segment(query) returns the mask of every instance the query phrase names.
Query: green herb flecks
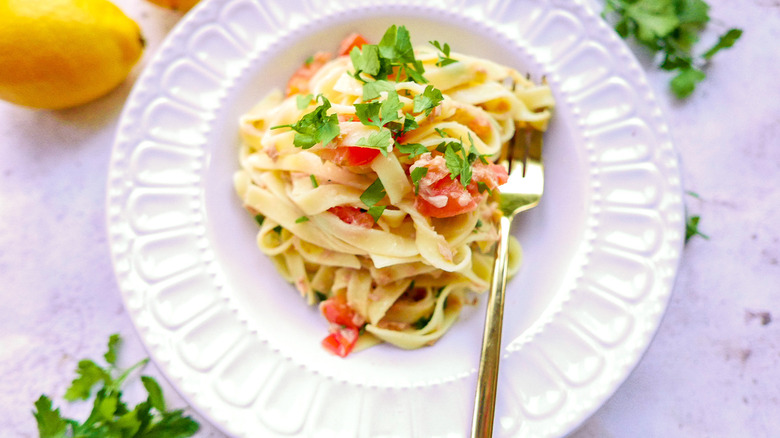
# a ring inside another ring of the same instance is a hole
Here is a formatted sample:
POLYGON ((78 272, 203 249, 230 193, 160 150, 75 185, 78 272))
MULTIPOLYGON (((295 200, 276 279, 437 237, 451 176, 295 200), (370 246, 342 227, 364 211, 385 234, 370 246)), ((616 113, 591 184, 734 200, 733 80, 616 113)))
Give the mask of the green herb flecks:
POLYGON ((675 96, 681 99, 692 94, 697 84, 707 77, 703 69, 716 53, 732 46, 741 36, 742 30, 734 28, 727 30, 712 47, 698 56, 693 53, 694 45, 698 43, 700 34, 710 20, 709 13, 709 6, 704 0, 607 0, 603 15, 607 17, 616 17, 614 28, 622 38, 634 37, 637 42, 654 52, 662 52, 663 58, 659 67, 676 73, 670 82, 670 87, 675 96))

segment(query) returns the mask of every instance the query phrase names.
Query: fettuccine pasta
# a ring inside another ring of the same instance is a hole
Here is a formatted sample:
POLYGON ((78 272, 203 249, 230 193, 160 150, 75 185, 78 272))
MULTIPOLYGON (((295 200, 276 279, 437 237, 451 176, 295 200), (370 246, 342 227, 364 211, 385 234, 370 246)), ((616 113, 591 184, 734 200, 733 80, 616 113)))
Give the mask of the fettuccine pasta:
MULTIPOLYGON (((546 130, 554 102, 548 86, 534 84, 512 68, 454 52, 438 43, 412 50, 406 28, 392 26, 377 45, 368 44, 360 35, 348 36, 335 56, 322 52, 313 56, 289 81, 286 92, 273 91, 241 118, 240 170, 234 175, 235 188, 247 210, 258 219, 257 247, 271 259, 282 276, 296 288, 310 305, 318 303, 331 331, 322 344, 339 356, 383 341, 408 350, 432 344, 444 334, 456 320, 463 306, 475 303, 475 294, 487 290, 498 229, 497 189, 507 178, 506 169, 492 162, 518 130, 546 130)), ((510 270, 516 270, 520 262, 520 246, 514 240, 510 247, 510 270)))

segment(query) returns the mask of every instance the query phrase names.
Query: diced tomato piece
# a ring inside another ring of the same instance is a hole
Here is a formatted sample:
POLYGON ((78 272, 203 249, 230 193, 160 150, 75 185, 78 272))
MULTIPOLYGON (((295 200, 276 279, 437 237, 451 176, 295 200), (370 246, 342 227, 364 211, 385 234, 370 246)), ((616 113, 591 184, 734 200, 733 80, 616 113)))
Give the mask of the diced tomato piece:
POLYGON ((357 33, 352 33, 342 40, 339 47, 337 52, 339 56, 348 55, 352 50, 355 47, 361 48, 365 44, 367 44, 367 40, 361 35, 357 33))
POLYGON ((343 358, 350 353, 354 347, 359 336, 360 327, 365 323, 365 319, 348 305, 343 297, 335 297, 326 300, 320 303, 320 310, 323 315, 330 324, 330 335, 323 339, 322 343, 323 347, 343 358))
POLYGON ((331 54, 326 52, 317 52, 302 66, 291 76, 288 82, 286 92, 288 96, 307 93, 309 90, 309 81, 314 74, 331 59, 331 54))
POLYGON ((373 217, 368 213, 356 207, 350 206, 336 206, 327 210, 336 215, 345 223, 367 228, 372 228, 375 222, 373 217))
POLYGON ((352 327, 344 327, 333 330, 322 342, 322 346, 327 350, 341 357, 346 357, 354 348, 357 342, 359 335, 359 329, 352 327))
POLYGON ((366 165, 372 162, 380 153, 379 149, 360 147, 344 146, 346 147, 339 147, 338 150, 341 150, 344 155, 345 164, 353 166, 366 165))
POLYGON ((454 180, 447 176, 430 185, 429 197, 418 196, 415 201, 415 206, 423 215, 431 217, 442 218, 450 217, 469 212, 476 208, 481 198, 479 196, 475 197, 467 189, 463 187, 459 180, 454 180), (429 199, 441 196, 446 197, 446 204, 439 206, 433 204, 429 199))
POLYGON ((362 324, 359 320, 360 319, 356 313, 346 302, 342 297, 333 297, 335 298, 330 298, 320 303, 319 308, 324 317, 331 323, 341 326, 358 327, 362 324))
POLYGON ((424 166, 428 168, 428 172, 421 182, 418 196, 415 200, 415 206, 422 214, 430 217, 443 218, 450 217, 469 212, 475 209, 486 195, 480 192, 480 183, 484 183, 491 191, 507 181, 508 175, 506 169, 500 165, 477 162, 472 166, 472 177, 468 186, 464 188, 459 179, 452 179, 447 168, 444 159, 440 156, 434 157, 423 155, 414 166, 424 166))
POLYGON ((331 161, 340 166, 361 166, 370 164, 380 153, 379 149, 365 147, 351 146, 340 146, 333 149, 324 149, 320 151, 320 156, 324 159, 331 161))

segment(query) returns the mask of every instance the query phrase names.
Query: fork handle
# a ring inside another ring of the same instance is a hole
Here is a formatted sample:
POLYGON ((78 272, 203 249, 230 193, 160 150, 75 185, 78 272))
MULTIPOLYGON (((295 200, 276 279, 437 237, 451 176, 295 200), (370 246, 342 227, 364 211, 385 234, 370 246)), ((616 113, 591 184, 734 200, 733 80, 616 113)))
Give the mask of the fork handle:
POLYGON ((496 400, 497 379, 501 354, 501 339, 504 305, 507 277, 508 245, 511 218, 502 215, 498 226, 499 236, 496 251, 496 257, 494 262, 483 337, 482 349, 477 381, 475 403, 472 422, 472 438, 488 438, 492 437, 496 400))

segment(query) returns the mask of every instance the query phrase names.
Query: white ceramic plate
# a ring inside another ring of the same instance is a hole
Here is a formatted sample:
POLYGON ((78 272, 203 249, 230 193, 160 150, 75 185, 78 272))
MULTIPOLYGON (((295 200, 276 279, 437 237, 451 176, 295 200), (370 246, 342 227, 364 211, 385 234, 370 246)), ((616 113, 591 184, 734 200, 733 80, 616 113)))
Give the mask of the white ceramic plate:
POLYGON ((487 57, 548 80, 559 104, 546 140, 547 188, 541 206, 518 219, 515 232, 526 250, 523 271, 509 284, 497 416, 497 437, 541 437, 566 435, 592 413, 618 388, 645 350, 667 305, 683 241, 684 218, 677 162, 665 124, 636 61, 604 23, 576 0, 433 0, 422 3, 399 0, 356 1, 338 0, 214 0, 204 3, 178 25, 139 80, 123 113, 114 148, 108 182, 108 223, 116 273, 128 309, 151 354, 174 385, 196 409, 231 436, 405 437, 467 436, 470 422, 485 302, 462 315, 460 322, 437 345, 412 352, 382 345, 342 360, 323 351, 318 344, 326 332, 325 322, 277 274, 271 263, 255 248, 255 225, 233 192, 231 178, 237 166, 238 117, 272 88, 283 87, 288 76, 315 50, 334 50, 342 36, 356 30, 376 41, 390 24, 406 24, 416 45, 435 39, 449 43, 455 51, 487 57))

